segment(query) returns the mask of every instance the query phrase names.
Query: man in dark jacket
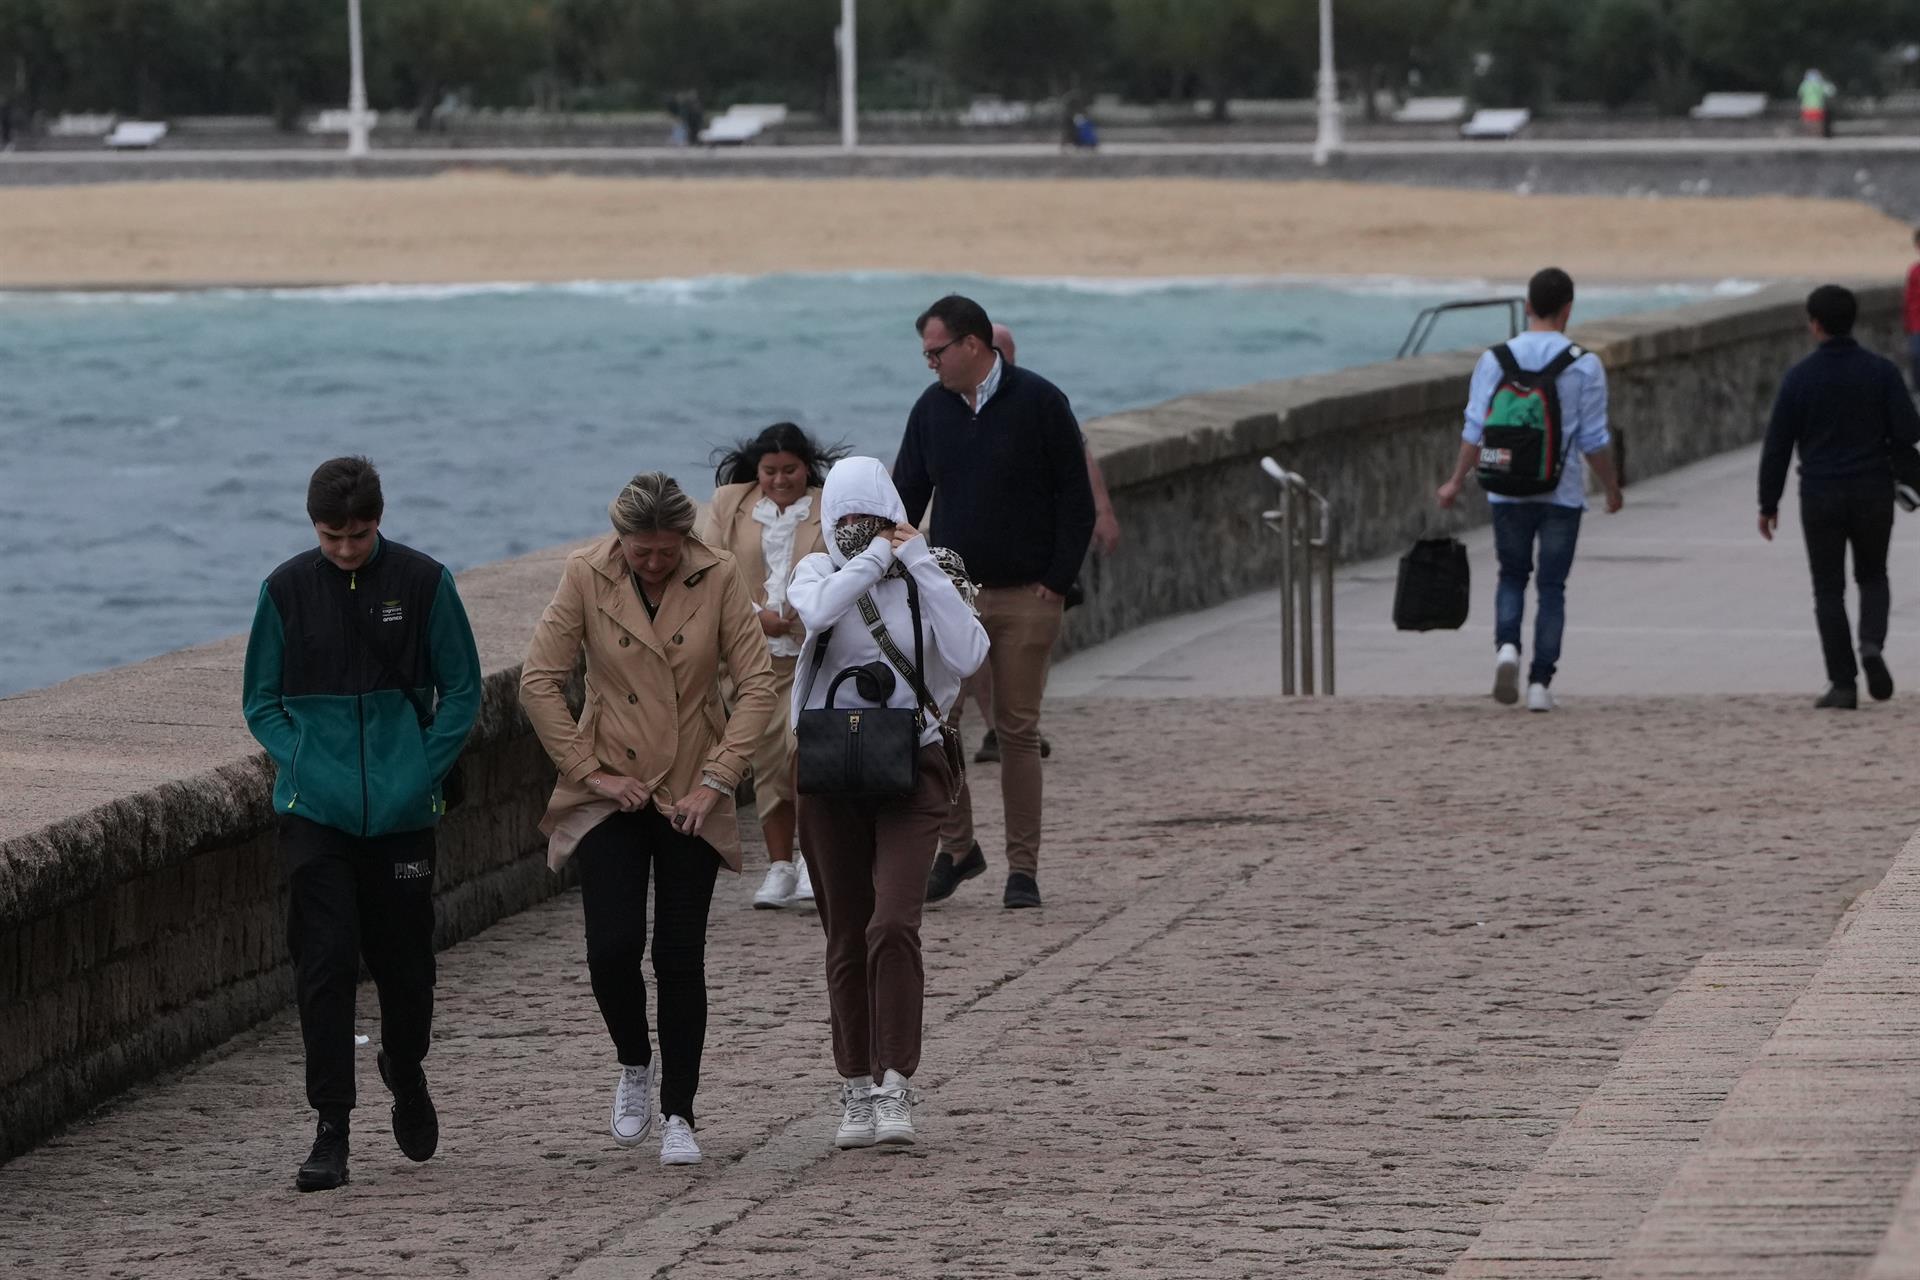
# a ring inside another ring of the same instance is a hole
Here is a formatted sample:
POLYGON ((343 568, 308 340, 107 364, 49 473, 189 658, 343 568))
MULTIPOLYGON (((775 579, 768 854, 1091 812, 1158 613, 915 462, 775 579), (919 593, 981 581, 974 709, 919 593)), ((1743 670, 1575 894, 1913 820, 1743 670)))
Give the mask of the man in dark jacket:
POLYGON ((1816 350, 1789 370, 1778 391, 1763 450, 1759 478, 1759 534, 1771 542, 1790 461, 1797 447, 1801 474, 1801 514, 1815 596, 1815 612, 1830 685, 1816 706, 1849 710, 1858 706, 1856 676, 1863 669, 1874 700, 1890 699, 1895 685, 1883 655, 1891 608, 1887 564, 1893 518, 1894 482, 1889 450, 1910 447, 1920 438, 1920 420, 1897 366, 1860 346, 1851 335, 1858 310, 1854 294, 1838 285, 1815 288, 1806 305, 1816 350), (1857 666, 1845 603, 1845 559, 1850 546, 1860 595, 1859 658, 1857 666))
MULTIPOLYGON (((994 347, 990 319, 977 302, 953 294, 934 303, 917 321, 924 358, 937 377, 911 410, 893 474, 910 523, 918 526, 934 493, 933 542, 958 552, 981 589, 976 605, 989 639, 995 727, 1001 755, 1009 872, 1002 903, 1009 908, 1038 907, 1037 867, 1042 821, 1040 712, 1052 649, 1060 631, 1064 601, 1085 557, 1096 519, 1082 436, 1065 394, 1041 376, 1003 359, 994 347)), ((929 878, 928 901, 937 901, 986 868, 984 856, 972 838, 971 796, 963 791, 929 878)))
POLYGON ((316 1140, 295 1181, 301 1191, 332 1189, 347 1181, 349 1114, 354 1105, 353 1019, 359 961, 363 957, 378 989, 381 1011, 380 1074, 393 1094, 392 1127, 403 1154, 424 1162, 437 1148, 437 1117, 421 1065, 430 1045, 434 977, 432 893, 436 824, 447 809, 443 788, 468 735, 481 702, 481 674, 473 636, 450 572, 427 556, 378 536, 383 501, 378 474, 366 459, 354 456, 324 463, 311 478, 306 505, 320 544, 277 567, 262 585, 244 666, 244 710, 250 729, 277 766, 273 801, 290 893, 288 929, 305 1050, 308 1102, 318 1114, 316 1140))

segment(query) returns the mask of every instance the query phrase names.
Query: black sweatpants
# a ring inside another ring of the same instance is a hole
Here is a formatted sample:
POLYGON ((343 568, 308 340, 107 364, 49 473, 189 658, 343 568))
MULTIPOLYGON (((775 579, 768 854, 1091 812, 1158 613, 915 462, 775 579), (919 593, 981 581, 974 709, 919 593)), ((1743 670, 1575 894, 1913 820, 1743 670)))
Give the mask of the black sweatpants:
POLYGON ((1848 685, 1856 682, 1857 667, 1845 601, 1846 555, 1851 547, 1854 575, 1860 594, 1859 642, 1863 648, 1883 648, 1889 627, 1890 591, 1887 568, 1894 513, 1891 481, 1883 474, 1829 487, 1815 494, 1801 496, 1801 511, 1815 600, 1815 613, 1829 682, 1848 685))
POLYGON ((622 1064, 639 1066, 652 1061, 642 961, 646 943, 646 900, 650 873, 655 884, 652 950, 662 1060, 660 1110, 694 1123, 693 1099, 698 1087, 707 1016, 704 951, 710 904, 721 859, 704 839, 675 832, 659 810, 650 808, 612 814, 582 838, 574 855, 579 865, 591 986, 622 1064))
POLYGON ((430 1048, 435 969, 432 891, 435 861, 435 831, 428 829, 363 838, 292 815, 279 816, 278 846, 290 883, 288 930, 305 1051, 308 1102, 323 1117, 342 1117, 355 1105, 354 1028, 356 986, 362 957, 377 987, 381 1015, 381 1044, 402 1079, 417 1070, 430 1048))

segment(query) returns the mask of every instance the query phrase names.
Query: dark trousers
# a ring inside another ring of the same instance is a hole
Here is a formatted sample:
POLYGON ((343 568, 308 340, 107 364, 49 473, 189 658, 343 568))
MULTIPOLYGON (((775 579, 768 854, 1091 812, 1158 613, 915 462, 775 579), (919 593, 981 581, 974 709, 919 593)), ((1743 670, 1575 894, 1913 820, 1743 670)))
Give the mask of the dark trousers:
POLYGON ((836 1069, 843 1078, 879 1077, 886 1068, 911 1078, 921 1057, 924 980, 920 935, 927 880, 949 807, 949 769, 938 744, 920 749, 917 787, 912 794, 891 800, 800 795, 797 812, 801 850, 807 862, 826 939, 825 967, 836 1069))
POLYGON ((1894 512, 1890 482, 1882 475, 1801 496, 1801 516, 1814 590, 1816 620, 1829 681, 1847 685, 1856 681, 1857 667, 1845 601, 1846 554, 1851 547, 1855 580, 1860 592, 1859 644, 1875 651, 1884 645, 1889 625, 1890 595, 1887 567, 1894 512))
POLYGON ((1490 507, 1499 573, 1496 594, 1496 645, 1520 645, 1527 586, 1534 574, 1535 548, 1538 543, 1537 605, 1529 683, 1551 685, 1561 651, 1565 617, 1565 586, 1573 562, 1583 512, 1579 508, 1543 503, 1494 503, 1490 507))
POLYGON ((355 1106, 354 1021, 359 965, 363 957, 379 994, 382 1047, 402 1079, 415 1073, 429 1050, 436 966, 433 947, 435 832, 430 829, 363 838, 292 815, 279 817, 278 844, 290 883, 288 931, 305 1052, 308 1102, 323 1117, 342 1118, 355 1106))
POLYGON ((642 962, 646 944, 646 903, 650 874, 655 884, 652 946, 661 1051, 661 1113, 694 1122, 693 1100, 698 1087, 707 1016, 704 952, 709 910, 721 858, 705 840, 675 832, 662 814, 652 808, 609 816, 582 839, 574 855, 579 865, 591 986, 622 1065, 646 1065, 652 1057, 642 962))

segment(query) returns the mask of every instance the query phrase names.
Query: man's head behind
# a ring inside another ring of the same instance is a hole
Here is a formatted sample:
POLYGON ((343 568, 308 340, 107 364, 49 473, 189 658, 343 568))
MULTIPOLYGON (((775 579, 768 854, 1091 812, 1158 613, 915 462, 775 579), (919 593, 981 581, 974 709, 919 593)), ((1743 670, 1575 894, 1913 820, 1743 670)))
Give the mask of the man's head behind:
POLYGON ((371 556, 384 506, 379 473, 366 457, 356 456, 331 459, 317 468, 310 479, 306 506, 324 557, 346 572, 362 567, 371 556))
POLYGON ((1857 316, 1858 308, 1857 299, 1851 291, 1841 286, 1828 284, 1818 287, 1809 294, 1806 303, 1807 314, 1823 335, 1829 338, 1847 337, 1851 335, 1857 316))
POLYGON ((1568 273, 1556 267, 1547 267, 1536 272, 1529 281, 1527 292, 1527 307, 1529 314, 1537 319, 1551 321, 1558 318, 1571 307, 1575 295, 1574 284, 1568 273))

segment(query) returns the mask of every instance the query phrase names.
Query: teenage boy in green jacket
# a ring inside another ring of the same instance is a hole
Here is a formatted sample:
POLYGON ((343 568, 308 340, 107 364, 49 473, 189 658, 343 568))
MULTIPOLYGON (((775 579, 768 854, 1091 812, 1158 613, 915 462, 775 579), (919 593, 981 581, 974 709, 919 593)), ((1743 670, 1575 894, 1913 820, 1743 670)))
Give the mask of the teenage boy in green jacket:
POLYGON ((383 501, 378 473, 364 457, 326 461, 311 477, 306 504, 319 544, 276 567, 261 588, 244 667, 244 712, 250 729, 277 766, 273 801, 290 892, 288 929, 305 1050, 308 1101, 318 1115, 316 1140, 295 1181, 301 1191, 332 1189, 347 1181, 349 1114, 355 1103, 353 1020, 359 960, 363 956, 378 990, 381 1012, 380 1075, 394 1095, 391 1125, 402 1152, 415 1161, 428 1160, 437 1148, 438 1122, 421 1064, 430 1046, 434 972, 432 891, 436 824, 447 809, 443 790, 480 707, 481 675, 476 646, 451 574, 432 558, 378 536, 383 501))

